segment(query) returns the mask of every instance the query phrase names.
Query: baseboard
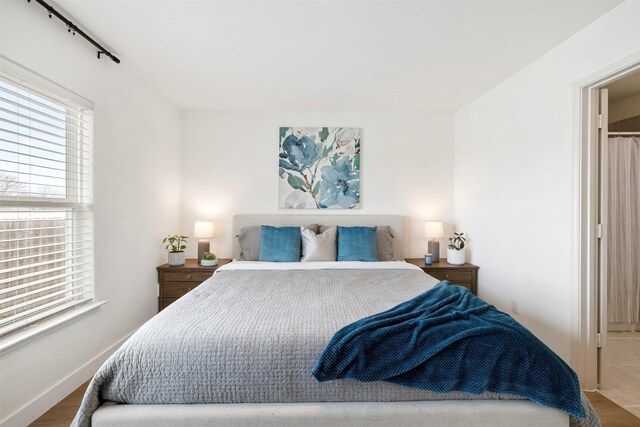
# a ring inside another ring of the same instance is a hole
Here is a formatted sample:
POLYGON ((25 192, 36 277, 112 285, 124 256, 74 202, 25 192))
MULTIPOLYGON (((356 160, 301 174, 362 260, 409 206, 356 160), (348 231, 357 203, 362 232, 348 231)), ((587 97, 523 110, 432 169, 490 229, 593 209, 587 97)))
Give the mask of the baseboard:
POLYGON ((27 426, 63 399, 78 387, 91 378, 108 357, 116 351, 133 333, 132 332, 116 342, 72 373, 33 399, 33 400, 0 421, 0 426, 12 427, 17 426, 27 426))

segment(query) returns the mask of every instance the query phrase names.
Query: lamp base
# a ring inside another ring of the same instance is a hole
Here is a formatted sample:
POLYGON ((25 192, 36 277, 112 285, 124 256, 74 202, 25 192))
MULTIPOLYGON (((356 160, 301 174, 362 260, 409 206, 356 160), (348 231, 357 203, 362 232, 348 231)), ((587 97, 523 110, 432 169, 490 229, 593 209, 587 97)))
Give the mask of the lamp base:
POLYGON ((202 260, 203 258, 204 253, 209 252, 210 250, 210 241, 207 239, 202 239, 198 241, 198 261, 202 260))
POLYGON ((439 252, 440 244, 438 240, 433 239, 428 241, 428 253, 432 254, 433 260, 433 262, 438 262, 440 259, 440 254, 439 252))

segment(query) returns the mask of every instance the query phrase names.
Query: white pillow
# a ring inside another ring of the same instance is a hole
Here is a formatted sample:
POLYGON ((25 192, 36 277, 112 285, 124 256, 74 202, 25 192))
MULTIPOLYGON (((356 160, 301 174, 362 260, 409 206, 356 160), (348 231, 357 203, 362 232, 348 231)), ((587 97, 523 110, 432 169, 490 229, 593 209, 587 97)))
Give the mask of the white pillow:
POLYGON ((305 227, 301 227, 302 255, 301 262, 316 261, 336 261, 337 257, 337 249, 336 245, 337 231, 337 227, 331 227, 327 229, 321 234, 317 234, 313 231, 305 227))

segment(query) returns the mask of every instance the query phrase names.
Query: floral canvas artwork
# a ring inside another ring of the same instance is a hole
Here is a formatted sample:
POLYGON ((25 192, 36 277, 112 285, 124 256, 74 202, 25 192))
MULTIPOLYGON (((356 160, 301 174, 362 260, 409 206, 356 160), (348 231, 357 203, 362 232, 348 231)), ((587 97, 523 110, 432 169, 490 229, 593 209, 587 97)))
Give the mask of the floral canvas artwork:
POLYGON ((294 209, 352 209, 359 208, 360 202, 360 128, 296 127, 280 127, 279 144, 279 208, 294 209))

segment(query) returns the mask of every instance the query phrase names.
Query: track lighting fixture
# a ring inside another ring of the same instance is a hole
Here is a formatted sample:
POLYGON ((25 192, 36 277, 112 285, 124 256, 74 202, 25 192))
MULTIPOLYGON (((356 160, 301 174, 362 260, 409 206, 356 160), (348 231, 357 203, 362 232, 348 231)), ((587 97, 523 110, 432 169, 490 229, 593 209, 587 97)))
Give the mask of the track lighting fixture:
MULTIPOLYGON (((43 0, 34 0, 39 4, 46 9, 50 20, 55 15, 59 19, 66 24, 67 31, 74 36, 78 33, 80 35, 98 49, 97 57, 100 59, 101 55, 105 55, 112 59, 115 63, 120 63, 120 59, 115 56, 80 29, 68 19, 55 9, 43 0)), ((31 0, 27 0, 27 3, 31 3, 31 0)))

